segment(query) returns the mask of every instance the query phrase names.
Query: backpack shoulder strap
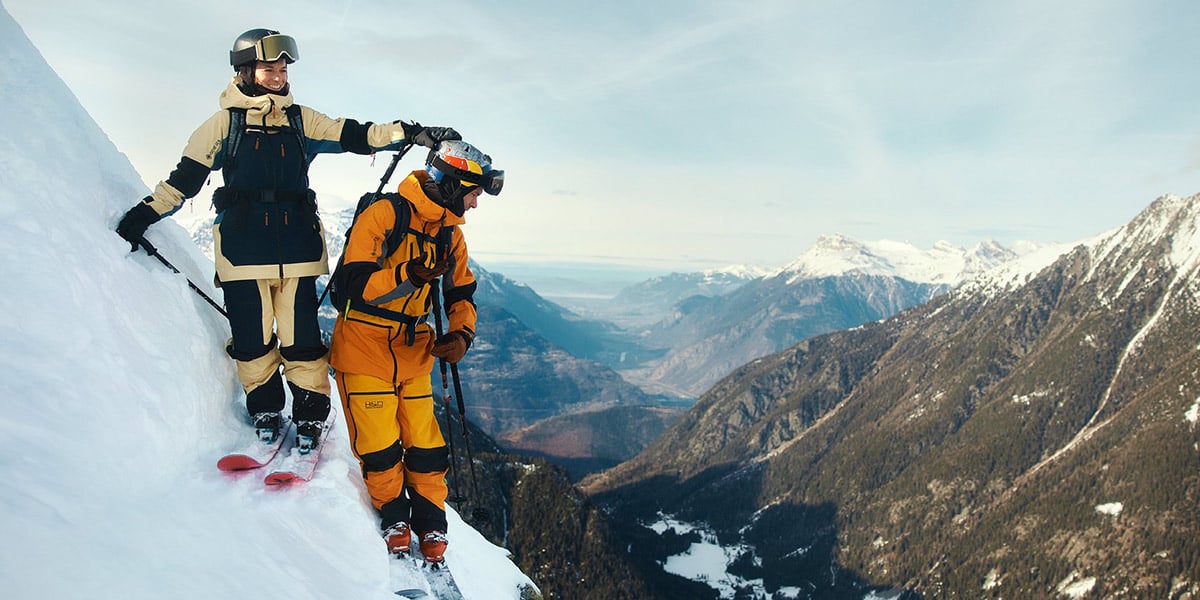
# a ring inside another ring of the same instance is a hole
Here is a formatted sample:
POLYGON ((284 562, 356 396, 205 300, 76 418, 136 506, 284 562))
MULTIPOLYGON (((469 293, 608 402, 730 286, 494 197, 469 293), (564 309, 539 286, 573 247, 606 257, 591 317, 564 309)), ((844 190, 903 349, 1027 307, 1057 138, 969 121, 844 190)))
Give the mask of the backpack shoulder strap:
POLYGON ((300 139, 300 144, 301 148, 305 145, 304 132, 304 117, 300 112, 300 104, 293 104, 282 111, 288 116, 288 125, 300 139))
POLYGON ((301 115, 301 106, 298 104, 291 104, 284 110, 288 118, 290 126, 302 133, 303 131, 303 125, 301 115))
POLYGON ((233 164, 242 138, 244 133, 246 120, 246 109, 234 107, 228 109, 230 118, 229 131, 226 139, 224 159, 222 169, 228 168, 233 164))
POLYGON ((350 224, 346 231, 345 238, 348 242, 352 230, 359 216, 372 205, 378 201, 385 200, 389 201, 392 205, 395 218, 395 223, 385 238, 381 256, 388 256, 397 249, 402 238, 408 231, 411 221, 411 209, 407 201, 397 193, 368 193, 360 197, 350 224))
POLYGON ((411 209, 407 200, 402 197, 399 193, 386 193, 380 195, 380 198, 387 198, 392 204, 396 219, 395 224, 385 240, 385 255, 389 255, 398 248, 403 237, 409 232, 409 228, 411 221, 411 209))
POLYGON ((446 257, 450 256, 453 239, 453 234, 456 226, 452 225, 445 225, 440 230, 435 239, 437 251, 439 252, 438 258, 446 257))
POLYGON ((282 111, 288 115, 288 125, 296 135, 296 139, 300 142, 300 147, 304 152, 304 168, 306 174, 308 171, 308 163, 312 162, 312 156, 308 155, 308 141, 304 136, 304 116, 300 112, 300 104, 293 104, 282 111))

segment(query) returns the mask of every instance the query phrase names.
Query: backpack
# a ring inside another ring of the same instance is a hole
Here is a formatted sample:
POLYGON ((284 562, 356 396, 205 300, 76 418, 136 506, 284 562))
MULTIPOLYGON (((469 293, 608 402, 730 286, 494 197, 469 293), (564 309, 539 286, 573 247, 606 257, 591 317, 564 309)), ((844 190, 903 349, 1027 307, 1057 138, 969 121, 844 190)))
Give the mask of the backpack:
MULTIPOLYGON (((410 229, 411 215, 411 208, 408 201, 398 193, 382 193, 376 192, 364 194, 358 202, 352 221, 345 233, 345 243, 349 242, 353 228, 358 218, 365 210, 376 202, 385 201, 391 202, 396 219, 396 223, 389 231, 383 243, 381 258, 390 257, 398 248, 403 238, 410 234, 429 239, 428 234, 410 229)), ((344 276, 345 251, 344 247, 326 288, 334 308, 341 313, 351 306, 364 312, 378 314, 402 321, 408 321, 408 317, 366 305, 360 301, 356 302, 345 294, 344 276)), ((436 251, 440 253, 449 248, 454 226, 443 226, 435 240, 436 251)))

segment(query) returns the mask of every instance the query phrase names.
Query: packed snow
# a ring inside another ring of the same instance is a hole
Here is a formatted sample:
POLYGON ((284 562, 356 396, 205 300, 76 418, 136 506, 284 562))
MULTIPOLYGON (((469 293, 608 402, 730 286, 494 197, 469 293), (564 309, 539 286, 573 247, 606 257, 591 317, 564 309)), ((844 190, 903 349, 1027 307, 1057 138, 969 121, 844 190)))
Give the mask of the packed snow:
MULTIPOLYGON (((740 544, 730 545, 721 545, 716 535, 704 525, 681 521, 672 516, 660 513, 657 520, 645 526, 661 535, 670 530, 681 535, 696 533, 701 541, 691 543, 684 552, 668 557, 663 565, 664 571, 706 584, 717 592, 722 599, 731 599, 750 590, 755 598, 807 598, 810 590, 792 586, 784 586, 768 593, 763 579, 746 579, 728 572, 729 567, 739 558, 754 551, 752 547, 740 544)), ((864 592, 862 600, 893 600, 903 595, 903 590, 876 590, 864 592)), ((808 552, 811 548, 799 547, 792 554, 801 554, 808 552)))
MULTIPOLYGON (((751 549, 742 546, 730 547, 720 545, 715 534, 707 530, 703 526, 680 521, 672 517, 660 513, 659 520, 646 525, 660 535, 671 529, 678 534, 696 533, 701 537, 701 542, 694 542, 682 553, 669 557, 663 566, 665 571, 685 578, 704 583, 718 592, 722 598, 732 598, 739 588, 752 588, 761 597, 767 597, 763 579, 749 580, 727 573, 728 568, 738 556, 751 549)), ((799 590, 781 589, 780 592, 787 597, 795 597, 799 590)))
POLYGON ((1081 598, 1087 596, 1095 586, 1097 582, 1097 577, 1083 577, 1077 573, 1073 573, 1059 583, 1056 589, 1061 594, 1071 598, 1081 598))
MULTIPOLYGON (((0 263, 7 293, 1 295, 0 364, 6 374, 0 389, 7 406, 0 418, 0 524, 0 576, 6 598, 21 599, 391 598, 388 558, 342 422, 336 423, 313 481, 283 489, 266 489, 260 472, 233 477, 216 471, 215 462, 245 429, 233 366, 222 349, 229 330, 223 318, 187 286, 185 276, 219 300, 220 292, 212 287, 212 263, 197 250, 182 227, 169 218, 151 228, 148 236, 185 275, 175 274, 143 252, 134 253, 112 230, 122 213, 148 191, 125 157, 107 139, 8 14, 0 10, 0 169, 0 263)), ((447 559, 466 599, 519 598, 518 586, 530 583, 502 549, 491 544, 451 512, 447 559)))

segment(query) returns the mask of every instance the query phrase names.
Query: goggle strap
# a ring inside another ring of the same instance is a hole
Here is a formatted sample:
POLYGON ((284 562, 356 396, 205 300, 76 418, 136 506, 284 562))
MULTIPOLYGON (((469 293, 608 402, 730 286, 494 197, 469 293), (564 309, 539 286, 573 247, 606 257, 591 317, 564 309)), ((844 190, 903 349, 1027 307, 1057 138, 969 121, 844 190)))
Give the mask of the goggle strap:
POLYGON ((462 182, 468 183, 482 187, 490 195, 498 195, 503 186, 504 170, 492 170, 487 173, 479 174, 463 170, 447 163, 439 156, 435 154, 431 161, 432 165, 443 173, 451 176, 462 182))
POLYGON ((444 173, 449 175, 461 181, 475 185, 482 185, 484 182, 484 175, 478 174, 463 170, 447 163, 439 156, 435 155, 431 163, 435 167, 444 173))

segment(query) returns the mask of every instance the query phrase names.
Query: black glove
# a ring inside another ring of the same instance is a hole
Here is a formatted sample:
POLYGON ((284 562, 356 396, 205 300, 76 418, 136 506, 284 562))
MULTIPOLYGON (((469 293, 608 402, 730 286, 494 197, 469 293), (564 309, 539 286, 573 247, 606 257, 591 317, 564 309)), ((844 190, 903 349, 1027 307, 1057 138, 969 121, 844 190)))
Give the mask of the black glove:
POLYGON ((122 238, 131 243, 131 252, 136 251, 146 231, 150 225, 160 220, 161 216, 148 204, 142 201, 127 211, 118 224, 116 231, 122 238))
POLYGON ((449 264, 444 258, 436 263, 431 267, 425 264, 426 258, 425 254, 411 259, 404 264, 408 280, 418 287, 421 287, 431 282, 447 272, 449 264))
POLYGON ((463 330, 454 330, 438 338, 430 352, 434 357, 441 358, 451 363, 456 363, 460 361, 468 350, 473 338, 470 334, 463 330))
POLYGON ((416 144, 429 148, 434 148, 441 142, 447 140, 462 140, 461 135, 451 127, 423 127, 417 122, 410 123, 401 122, 405 135, 406 139, 416 144))

